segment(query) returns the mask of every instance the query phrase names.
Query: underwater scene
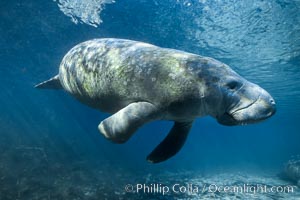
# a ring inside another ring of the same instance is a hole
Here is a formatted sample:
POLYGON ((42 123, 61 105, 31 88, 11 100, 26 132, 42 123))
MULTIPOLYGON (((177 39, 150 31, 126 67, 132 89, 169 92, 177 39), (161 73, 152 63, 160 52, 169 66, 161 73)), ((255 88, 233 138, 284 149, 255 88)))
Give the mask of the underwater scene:
POLYGON ((249 0, 245 1, 231 0, 122 0, 0 0, 0 200, 68 200, 209 199, 300 199, 300 0, 249 0))

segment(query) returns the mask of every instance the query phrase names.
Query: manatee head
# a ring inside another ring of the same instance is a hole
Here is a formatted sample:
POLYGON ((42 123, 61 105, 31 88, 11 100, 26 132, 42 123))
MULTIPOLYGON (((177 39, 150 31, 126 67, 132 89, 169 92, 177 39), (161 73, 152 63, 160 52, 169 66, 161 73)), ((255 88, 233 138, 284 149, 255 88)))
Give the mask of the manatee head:
POLYGON ((227 125, 242 125, 259 122, 272 116, 276 112, 275 101, 267 91, 255 84, 248 81, 239 75, 228 66, 214 59, 207 59, 202 65, 201 69, 198 74, 204 88, 203 90, 204 108, 207 114, 215 117, 220 124, 227 125))

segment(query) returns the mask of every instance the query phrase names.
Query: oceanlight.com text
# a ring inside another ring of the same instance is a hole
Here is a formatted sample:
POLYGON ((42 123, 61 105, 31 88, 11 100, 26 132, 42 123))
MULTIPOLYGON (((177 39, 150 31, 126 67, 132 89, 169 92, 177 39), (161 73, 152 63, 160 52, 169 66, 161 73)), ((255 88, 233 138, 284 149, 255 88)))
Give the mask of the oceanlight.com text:
POLYGON ((288 185, 273 185, 275 186, 260 184, 248 184, 248 183, 237 185, 229 185, 207 184, 199 185, 191 183, 183 184, 175 183, 171 185, 168 185, 160 183, 138 183, 134 184, 127 184, 124 188, 126 193, 132 193, 155 194, 161 195, 172 194, 181 194, 194 195, 207 192, 212 193, 247 193, 251 194, 262 193, 292 193, 296 190, 296 186, 288 185))

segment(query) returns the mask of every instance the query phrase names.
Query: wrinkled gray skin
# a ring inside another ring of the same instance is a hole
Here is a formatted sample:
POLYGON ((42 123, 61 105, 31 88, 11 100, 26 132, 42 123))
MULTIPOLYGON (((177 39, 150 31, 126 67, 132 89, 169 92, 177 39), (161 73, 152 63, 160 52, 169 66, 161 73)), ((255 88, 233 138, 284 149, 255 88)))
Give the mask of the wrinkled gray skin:
POLYGON ((134 132, 145 123, 155 120, 171 120, 175 123, 167 138, 147 157, 150 162, 161 162, 176 154, 182 146, 195 118, 209 115, 217 119, 219 123, 226 125, 243 125, 261 121, 275 114, 275 103, 273 99, 264 89, 240 76, 225 64, 214 59, 172 49, 162 48, 145 43, 120 39, 95 39, 77 45, 68 52, 63 59, 57 76, 36 86, 38 88, 52 88, 56 89, 61 87, 83 103, 95 108, 113 115, 100 123, 98 127, 101 133, 107 138, 115 142, 120 143, 127 141, 134 132))

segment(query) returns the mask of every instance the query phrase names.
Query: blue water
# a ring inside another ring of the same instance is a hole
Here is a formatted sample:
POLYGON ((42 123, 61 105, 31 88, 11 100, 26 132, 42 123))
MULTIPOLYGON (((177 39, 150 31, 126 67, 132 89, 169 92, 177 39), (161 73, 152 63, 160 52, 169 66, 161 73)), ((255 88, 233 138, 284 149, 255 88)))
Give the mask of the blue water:
MULTIPOLYGON (((274 0, 268 1, 258 0, 240 1, 172 0, 158 1, 154 0, 98 1, 86 1, 95 3, 99 6, 96 14, 87 17, 66 15, 59 6, 65 1, 20 0, 0 1, 0 153, 0 199, 97 199, 116 199, 126 180, 146 179, 150 173, 155 180, 155 173, 186 171, 192 172, 211 173, 218 171, 271 171, 280 172, 285 162, 295 155, 300 155, 300 2, 296 0, 274 0), (111 143, 98 133, 97 126, 108 115, 83 105, 63 91, 37 90, 32 86, 57 74, 60 61, 67 51, 75 45, 86 40, 105 37, 125 38, 147 42, 163 47, 174 48, 215 58, 227 64, 240 74, 249 80, 260 85, 272 94, 277 104, 277 114, 263 123, 248 126, 226 127, 218 124, 215 119, 208 117, 197 119, 183 149, 173 158, 160 164, 150 164, 144 159, 165 136, 173 124, 169 122, 153 122, 142 127, 126 144, 118 145, 111 143), (80 188, 89 187, 98 183, 99 191, 85 197, 79 192, 80 188), (107 191, 106 197, 99 188, 107 191)), ((83 7, 78 7, 75 13, 84 14, 83 7)), ((150 197, 156 199, 159 195, 150 197)))

